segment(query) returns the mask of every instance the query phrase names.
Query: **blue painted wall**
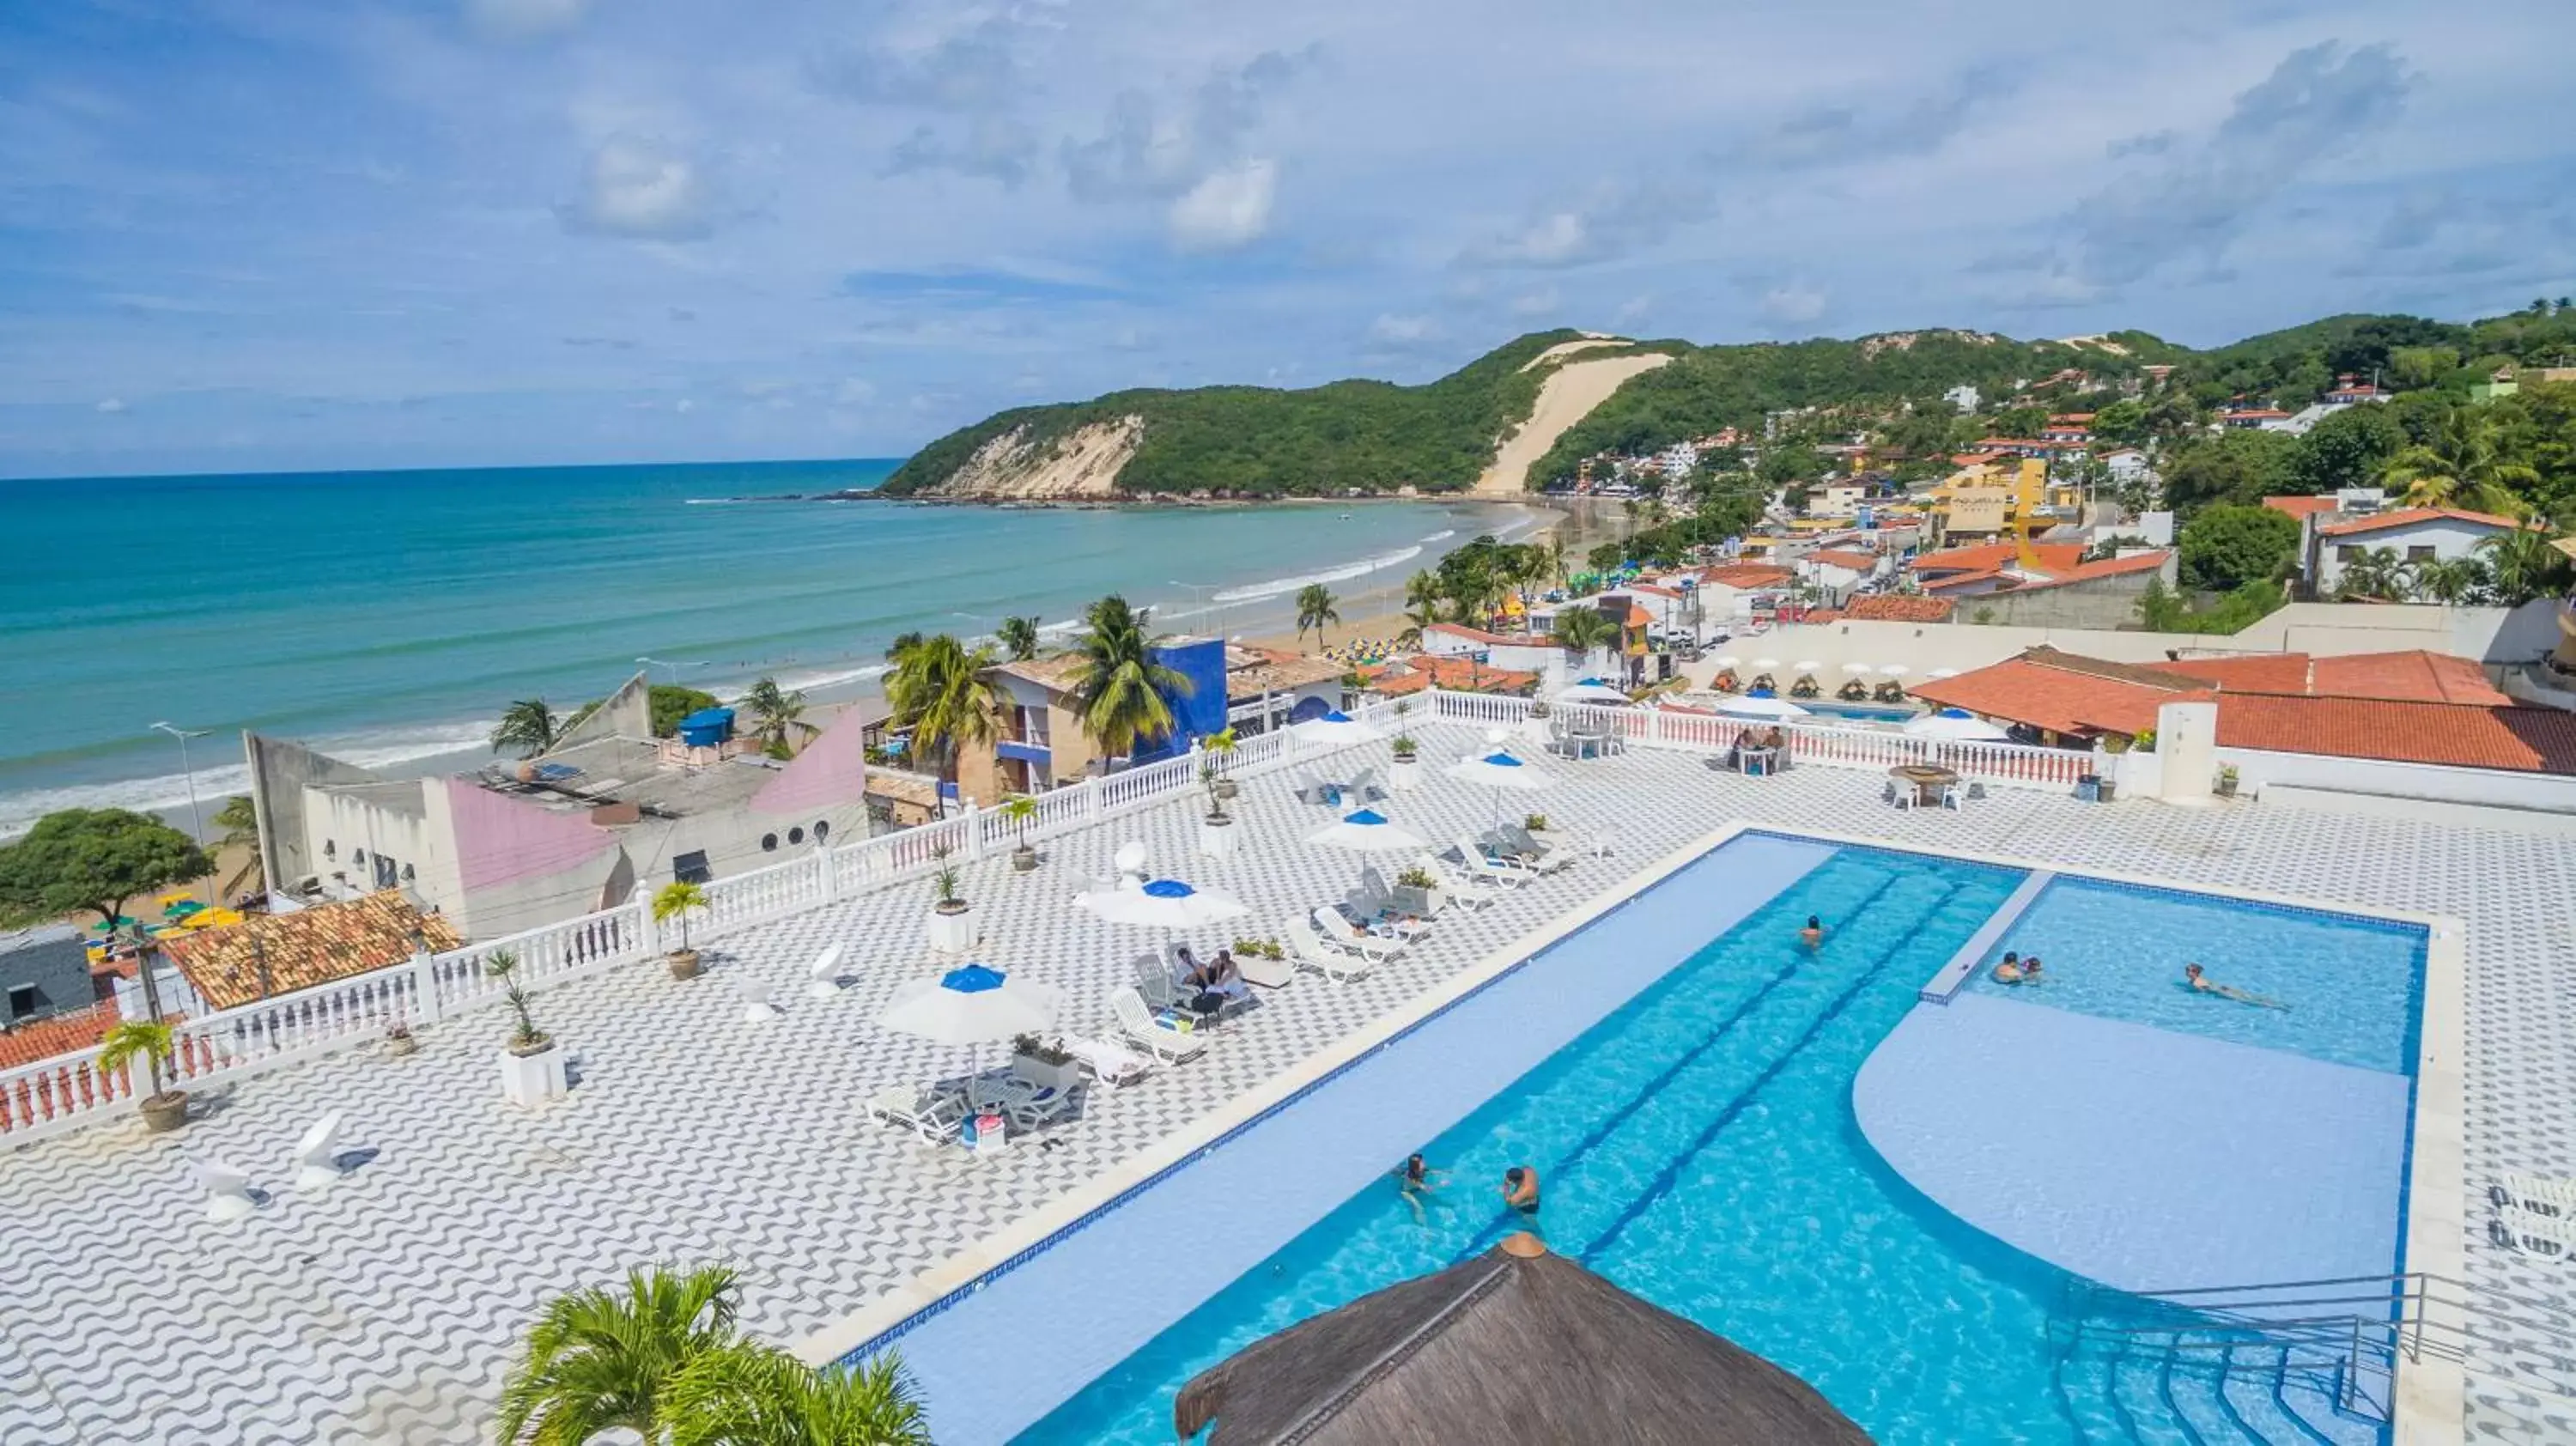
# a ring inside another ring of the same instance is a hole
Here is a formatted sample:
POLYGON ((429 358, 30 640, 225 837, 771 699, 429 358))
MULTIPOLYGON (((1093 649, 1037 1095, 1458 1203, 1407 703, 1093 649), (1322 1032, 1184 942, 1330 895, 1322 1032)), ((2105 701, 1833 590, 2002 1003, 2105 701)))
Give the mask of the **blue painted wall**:
POLYGON ((1175 733, 1167 739, 1140 741, 1132 756, 1139 763, 1155 761, 1186 752, 1194 740, 1226 728, 1228 711, 1223 641, 1216 638, 1188 640, 1152 648, 1153 659, 1189 679, 1194 688, 1188 696, 1165 695, 1178 724, 1175 733))

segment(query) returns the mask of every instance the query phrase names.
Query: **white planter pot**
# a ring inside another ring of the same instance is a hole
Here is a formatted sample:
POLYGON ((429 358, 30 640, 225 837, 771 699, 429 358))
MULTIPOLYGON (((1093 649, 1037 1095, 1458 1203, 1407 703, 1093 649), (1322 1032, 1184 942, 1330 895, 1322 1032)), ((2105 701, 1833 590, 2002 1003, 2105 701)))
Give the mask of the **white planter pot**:
POLYGON ((1199 834, 1199 848, 1201 853, 1209 858, 1224 859, 1232 857, 1235 851, 1237 830, 1232 821, 1218 823, 1202 818, 1199 834))
POLYGON ((1080 1084, 1082 1077, 1080 1065, 1071 1059, 1061 1064, 1048 1064, 1027 1056, 1014 1055, 1010 1068, 1015 1076, 1043 1089, 1050 1088, 1069 1092, 1080 1084))
POLYGON ((504 1048, 498 1055, 505 1095, 512 1104, 525 1108, 535 1108, 568 1093, 565 1061, 566 1052, 560 1042, 551 1042, 545 1050, 523 1056, 504 1048))
POLYGON ((975 929, 971 909, 952 913, 943 913, 934 909, 927 919, 926 932, 928 946, 934 953, 961 954, 971 951, 975 938, 975 929))
POLYGON ((1415 790, 1421 786, 1422 776, 1420 759, 1416 757, 1411 759, 1397 759, 1390 764, 1388 775, 1389 789, 1398 792, 1407 792, 1415 790))

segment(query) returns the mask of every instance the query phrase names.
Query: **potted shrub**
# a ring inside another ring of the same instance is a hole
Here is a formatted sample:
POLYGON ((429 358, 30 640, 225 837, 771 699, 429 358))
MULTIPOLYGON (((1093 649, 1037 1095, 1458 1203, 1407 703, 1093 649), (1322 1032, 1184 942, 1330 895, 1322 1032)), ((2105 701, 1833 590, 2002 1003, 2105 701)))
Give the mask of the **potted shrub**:
POLYGON ((1396 906, 1403 912, 1422 918, 1432 918, 1445 907, 1447 901, 1434 876, 1418 865, 1401 870, 1394 881, 1394 898, 1396 906))
POLYGON ((1204 737, 1202 745, 1209 756, 1208 766, 1214 770, 1215 778, 1213 790, 1221 801, 1231 801, 1238 796, 1238 784, 1231 778, 1230 767, 1238 742, 1235 730, 1230 727, 1204 737))
POLYGON ((1011 1069, 1014 1075, 1040 1087, 1069 1092, 1081 1083, 1081 1071, 1074 1055, 1058 1046, 1052 1039, 1034 1034, 1020 1034, 1013 1039, 1011 1069))
POLYGON ((403 1057, 416 1052, 419 1045, 406 1024, 397 1021, 387 1029, 384 1036, 383 1052, 388 1057, 403 1057))
POLYGON ((1213 777, 1203 777, 1209 796, 1209 808, 1202 821, 1200 836, 1201 853, 1217 859, 1230 857, 1234 848, 1233 819, 1225 808, 1225 800, 1213 777))
POLYGON ((1421 782, 1421 768, 1416 740, 1408 734, 1399 733, 1392 741, 1392 761, 1388 776, 1389 787, 1394 790, 1408 791, 1418 788, 1421 782))
POLYGON ((710 902, 703 887, 693 881, 675 880, 658 891, 653 897, 651 908, 655 925, 677 924, 679 947, 670 951, 666 957, 670 975, 675 981, 695 978, 702 970, 701 955, 688 944, 688 915, 709 910, 710 902))
POLYGON ((1038 815, 1038 801, 1028 794, 1011 794, 998 806, 998 812, 1011 826, 1015 839, 1011 860, 1013 870, 1020 872, 1034 871, 1039 861, 1038 853, 1028 841, 1028 831, 1038 815))
POLYGON ((174 1061, 178 1039, 171 1025, 156 1021, 124 1021, 106 1034, 96 1067, 101 1074, 112 1074, 139 1058, 146 1067, 150 1092, 138 1106, 148 1132, 168 1134, 185 1122, 188 1093, 166 1082, 164 1070, 174 1061))
POLYGON ((564 1051, 559 1042, 535 1024, 529 1006, 529 994, 515 976, 519 961, 511 951, 497 950, 485 960, 485 973, 504 984, 504 999, 512 1014, 512 1028, 499 1057, 505 1095, 513 1104, 533 1108, 564 1095, 568 1091, 564 1051))
POLYGON ((2237 793, 2240 780, 2239 769, 2233 765, 2222 765, 2218 770, 2215 790, 2218 796, 2233 798, 2237 793))
POLYGON ((936 866, 933 872, 934 906, 927 925, 929 946, 935 953, 964 953, 973 946, 973 928, 968 904, 960 892, 962 873, 951 860, 951 851, 943 847, 935 852, 936 866))

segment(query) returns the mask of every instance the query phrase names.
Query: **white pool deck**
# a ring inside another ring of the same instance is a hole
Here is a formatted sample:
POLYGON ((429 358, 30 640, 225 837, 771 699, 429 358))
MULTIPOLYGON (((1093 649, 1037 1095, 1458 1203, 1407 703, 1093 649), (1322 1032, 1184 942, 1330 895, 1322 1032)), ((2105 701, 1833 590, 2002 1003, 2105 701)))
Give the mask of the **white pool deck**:
MULTIPOLYGON (((1696 755, 1639 750, 1581 763, 1550 760, 1558 787, 1510 801, 1578 829, 1613 828, 1618 852, 1442 925, 1407 959, 1346 988, 1303 977, 1194 1062, 1122 1091, 1092 1091, 1083 1118, 1047 1132, 1056 1145, 976 1158, 868 1124, 859 1105, 874 1088, 954 1070, 961 1056, 876 1030, 869 1022, 897 982, 928 972, 920 883, 865 895, 727 938, 702 980, 677 985, 649 962, 566 985, 537 999, 540 1021, 574 1048, 581 1082, 566 1101, 536 1114, 503 1103, 492 1058, 502 1023, 488 1011, 426 1029, 416 1056, 337 1055, 231 1084, 180 1136, 147 1138, 131 1120, 0 1154, 0 1434, 10 1446, 63 1443, 448 1442, 487 1440, 502 1373, 526 1324, 546 1298, 647 1262, 725 1262, 743 1275, 745 1325, 786 1345, 850 1320, 926 1271, 1074 1193, 1683 844, 1732 821, 2463 921, 2466 1050, 2457 1226, 2469 1281, 2528 1297, 2572 1301, 2575 1275, 2492 1246, 2484 1191, 2505 1170, 2576 1174, 2576 849, 2509 821, 2360 816, 2274 803, 2095 805, 2004 787, 1961 812, 1889 810, 1872 773, 1811 766, 1765 780, 1714 772, 1696 755), (375 1157, 324 1193, 292 1190, 295 1137, 329 1108, 375 1157), (188 1161, 208 1156, 243 1165, 271 1197, 249 1221, 209 1225, 188 1161), (846 941, 852 985, 829 1003, 805 999, 803 966, 830 941, 846 941), (745 975, 773 981, 787 1017, 747 1024, 736 987, 745 975)), ((1076 1028, 1103 1023, 1102 999, 1152 938, 1071 909, 1068 896, 1126 840, 1144 840, 1162 871, 1237 894, 1256 909, 1244 932, 1267 933, 1350 885, 1362 859, 1298 841, 1327 819, 1274 775, 1245 783, 1238 855, 1214 864, 1195 856, 1196 806, 1185 799, 1058 839, 1033 875, 984 861, 966 879, 991 963, 1065 985, 1076 1028)), ((2473 1375, 2470 1435, 2501 1441, 2576 1439, 2576 1422, 2473 1375)), ((1438 842, 1490 821, 1493 798, 1429 770, 1429 786, 1391 802, 1393 817, 1438 842)), ((1472 749, 1473 729, 1417 729, 1434 764, 1472 749)))

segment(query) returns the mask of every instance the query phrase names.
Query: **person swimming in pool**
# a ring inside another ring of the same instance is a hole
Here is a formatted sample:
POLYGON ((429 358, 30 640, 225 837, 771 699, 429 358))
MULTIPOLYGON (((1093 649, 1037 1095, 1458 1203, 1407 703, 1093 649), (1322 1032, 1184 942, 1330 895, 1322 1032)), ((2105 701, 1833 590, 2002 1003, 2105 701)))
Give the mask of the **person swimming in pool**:
POLYGON ((1532 1167, 1514 1166, 1505 1171, 1502 1193, 1508 1207, 1526 1219, 1534 1221, 1540 1209, 1540 1184, 1537 1171, 1532 1167))
POLYGON ((2021 984, 2027 986, 2043 983, 2043 963, 2039 956, 2031 955, 2024 958, 2021 964, 2021 984))
POLYGON ((2286 1003, 2224 984, 2207 977, 2201 966, 2197 962, 2185 964, 2184 978, 2189 987, 2197 991, 2256 1006, 2287 1011, 2291 1007, 2286 1003))
POLYGON ((1422 1154, 1411 1154, 1396 1173, 1400 1193, 1411 1208, 1418 1223, 1425 1222, 1424 1198, 1436 1189, 1432 1182, 1434 1178, 1445 1178, 1445 1172, 1428 1167, 1422 1154))
POLYGON ((2018 951, 2008 951, 1994 968, 1991 977, 1998 983, 2019 985, 2024 977, 2024 971, 2018 951))
POLYGON ((1810 915, 1799 935, 1803 944, 1812 949, 1819 946, 1826 933, 1819 916, 1810 915))

